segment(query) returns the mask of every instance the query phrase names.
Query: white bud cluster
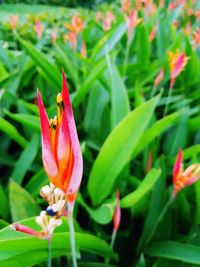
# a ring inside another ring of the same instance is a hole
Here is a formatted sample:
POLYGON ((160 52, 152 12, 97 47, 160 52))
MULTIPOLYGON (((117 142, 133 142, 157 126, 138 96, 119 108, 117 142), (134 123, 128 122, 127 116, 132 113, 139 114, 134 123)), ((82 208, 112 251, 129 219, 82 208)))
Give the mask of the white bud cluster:
POLYGON ((46 211, 41 211, 39 216, 36 217, 36 222, 42 229, 42 231, 47 238, 52 235, 52 234, 56 227, 62 224, 62 220, 61 219, 57 219, 53 217, 50 217, 48 216, 46 211))

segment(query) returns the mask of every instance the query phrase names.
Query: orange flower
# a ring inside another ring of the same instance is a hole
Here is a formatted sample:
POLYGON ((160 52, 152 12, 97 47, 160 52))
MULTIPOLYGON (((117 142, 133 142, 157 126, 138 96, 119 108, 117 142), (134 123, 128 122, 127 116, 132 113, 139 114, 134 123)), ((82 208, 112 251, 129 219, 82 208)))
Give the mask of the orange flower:
POLYGON ((36 32, 38 38, 40 39, 42 36, 44 29, 44 28, 41 23, 40 20, 37 20, 34 27, 34 31, 36 32))
POLYGON ((19 16, 17 15, 13 15, 9 17, 9 23, 12 29, 15 30, 16 30, 19 18, 19 16))
POLYGON ((51 35, 52 43, 55 44, 57 39, 57 37, 56 30, 52 30, 51 35))
POLYGON ((81 51, 81 56, 82 58, 86 58, 87 56, 87 51, 85 42, 82 42, 81 51))
POLYGON ((159 7, 162 8, 165 6, 165 0, 160 0, 159 3, 159 7))
POLYGON ((155 38, 158 26, 158 24, 156 23, 149 35, 149 41, 153 41, 155 38))
POLYGON ((97 13, 96 11, 96 22, 98 22, 98 23, 103 19, 103 15, 102 12, 98 11, 97 13))
POLYGON ((190 165, 185 171, 183 168, 182 160, 183 156, 182 150, 179 150, 179 152, 174 165, 173 172, 173 182, 174 188, 173 195, 175 196, 180 190, 186 186, 191 184, 197 181, 200 177, 200 164, 198 163, 190 165))
POLYGON ((114 22, 115 18, 116 18, 114 14, 110 11, 109 10, 106 14, 105 18, 103 22, 103 27, 104 31, 106 31, 110 30, 111 27, 113 22, 114 22))
POLYGON ((182 72, 187 63, 189 59, 189 57, 186 57, 185 53, 180 53, 179 49, 178 51, 177 49, 176 53, 171 52, 173 51, 168 51, 168 55, 170 66, 170 80, 171 78, 170 84, 170 88, 172 88, 175 82, 176 77, 182 72))
POLYGON ((113 218, 114 227, 114 231, 116 231, 117 233, 121 220, 121 215, 120 200, 120 193, 118 189, 116 192, 116 206, 113 218))
POLYGON ((200 45, 200 28, 199 28, 194 32, 193 37, 193 45, 195 49, 200 45))
POLYGON ((164 68, 162 68, 156 77, 154 81, 154 87, 157 87, 163 79, 164 75, 164 68))
POLYGON ((196 20, 199 20, 200 18, 200 9, 195 12, 195 16, 196 20))
POLYGON ((191 24, 189 21, 183 29, 184 34, 188 36, 190 35, 192 28, 191 24))
POLYGON ((71 45, 72 49, 75 49, 77 44, 77 35, 73 32, 68 32, 68 33, 64 35, 64 39, 65 41, 69 41, 69 42, 71 45))
POLYGON ((78 35, 78 33, 83 31, 84 27, 84 23, 82 19, 79 17, 81 16, 75 15, 72 18, 72 22, 71 24, 66 22, 64 25, 69 31, 74 33, 74 34, 78 35))
POLYGON ((137 17, 137 12, 136 10, 132 10, 130 14, 131 15, 127 17, 128 34, 129 38, 131 34, 131 33, 138 24, 142 22, 142 19, 137 17))
POLYGON ((58 116, 53 118, 49 121, 48 117, 45 110, 39 91, 38 92, 38 104, 40 115, 41 132, 42 142, 42 156, 44 168, 52 184, 53 184, 64 192, 70 201, 74 203, 76 196, 80 184, 82 176, 83 164, 81 150, 76 129, 73 113, 66 81, 65 75, 63 72, 63 80, 62 93, 57 94, 57 108, 58 116))
POLYGON ((130 13, 132 5, 132 4, 131 0, 121 0, 121 11, 123 14, 128 13, 130 13))

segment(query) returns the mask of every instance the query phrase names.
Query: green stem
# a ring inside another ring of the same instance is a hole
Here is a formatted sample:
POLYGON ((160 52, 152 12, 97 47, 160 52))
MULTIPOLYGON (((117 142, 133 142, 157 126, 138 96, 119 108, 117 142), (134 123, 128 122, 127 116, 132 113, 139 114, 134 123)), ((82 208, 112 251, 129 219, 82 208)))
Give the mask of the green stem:
POLYGON ((51 247, 52 241, 51 243, 52 238, 50 238, 52 237, 48 238, 48 267, 51 267, 52 266, 51 253, 51 249, 52 251, 51 247))
POLYGON ((131 35, 127 37, 127 41, 126 45, 125 54, 123 66, 122 76, 123 78, 126 72, 126 69, 128 61, 129 50, 130 48, 131 40, 133 37, 131 32, 131 35))
POLYGON ((172 94, 172 92, 173 88, 171 87, 170 87, 168 92, 167 101, 165 107, 164 114, 164 118, 166 116, 168 112, 168 108, 169 104, 172 94))
POLYGON ((75 235, 73 219, 73 211, 74 203, 69 204, 70 206, 68 210, 69 214, 68 215, 68 220, 70 235, 70 241, 71 249, 72 259, 73 267, 77 267, 78 265, 77 266, 76 252, 75 235))
MULTIPOLYGON (((117 231, 116 229, 113 229, 111 240, 110 246, 112 250, 114 246, 114 244, 116 239, 117 231)), ((105 261, 106 264, 109 264, 110 260, 109 258, 106 258, 105 261)))
POLYGON ((151 97, 150 95, 151 99, 155 94, 157 87, 155 86, 154 85, 151 93, 151 97))
POLYGON ((155 222, 154 226, 150 232, 146 240, 143 245, 143 247, 148 243, 150 242, 154 234, 162 220, 167 211, 169 207, 173 201, 175 197, 174 196, 173 194, 172 194, 165 206, 159 216, 157 221, 155 222))
POLYGON ((117 233, 116 229, 113 229, 111 241, 110 247, 113 249, 116 238, 117 233))

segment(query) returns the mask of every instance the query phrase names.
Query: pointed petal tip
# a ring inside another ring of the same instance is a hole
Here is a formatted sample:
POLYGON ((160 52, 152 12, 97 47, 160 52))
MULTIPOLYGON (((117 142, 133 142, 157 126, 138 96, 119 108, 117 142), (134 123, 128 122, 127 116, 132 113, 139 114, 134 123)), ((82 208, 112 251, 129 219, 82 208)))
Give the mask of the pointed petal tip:
POLYGON ((177 176, 181 168, 182 163, 183 155, 182 149, 179 149, 179 151, 174 165, 173 172, 173 177, 175 183, 175 181, 177 176))

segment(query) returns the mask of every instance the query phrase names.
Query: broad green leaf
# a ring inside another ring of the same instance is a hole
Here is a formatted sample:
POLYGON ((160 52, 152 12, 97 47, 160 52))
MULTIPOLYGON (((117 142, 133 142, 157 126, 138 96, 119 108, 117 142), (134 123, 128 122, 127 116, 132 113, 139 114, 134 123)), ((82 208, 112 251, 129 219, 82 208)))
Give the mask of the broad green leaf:
POLYGON ((102 57, 105 53, 105 52, 109 52, 112 50, 122 37, 126 31, 127 29, 127 25, 124 23, 120 23, 120 24, 115 26, 112 30, 103 36, 103 37, 93 49, 92 58, 98 58, 102 57))
POLYGON ((0 229, 4 228, 8 226, 10 226, 8 225, 10 224, 5 221, 1 219, 0 220, 0 229))
POLYGON ((9 187, 9 197, 11 210, 12 220, 15 221, 38 215, 40 211, 40 209, 36 202, 35 201, 29 193, 19 185, 13 181, 11 179, 9 187))
POLYGON ((162 242, 158 242, 152 243, 146 248, 145 253, 152 257, 165 258, 167 259, 180 260, 180 261, 192 264, 200 264, 200 247, 198 246, 193 245, 185 243, 181 243, 174 241, 160 241, 162 242))
MULTIPOLYGON (((7 263, 13 261, 16 257, 19 264, 23 264, 23 260, 27 260, 27 257, 30 252, 30 257, 33 256, 33 250, 35 253, 40 259, 37 263, 44 261, 44 257, 40 257, 40 252, 46 250, 46 257, 47 255, 47 240, 41 240, 37 238, 18 232, 11 230, 9 226, 0 231, 0 247, 4 248, 0 252, 0 262, 7 263)), ((116 254, 112 250, 108 244, 103 240, 93 235, 84 233, 76 232, 76 247, 82 251, 90 252, 107 258, 107 257, 115 259, 117 258, 116 254)), ((62 232, 55 232, 53 236, 52 245, 52 251, 55 258, 61 255, 65 255, 71 251, 70 246, 70 236, 66 227, 66 231, 62 232), (60 249, 63 253, 59 254, 60 249)), ((38 226, 35 228, 36 224, 33 219, 27 224, 25 220, 18 223, 28 225, 34 229, 38 229, 38 226)), ((19 265, 24 267, 27 265, 19 265)), ((58 227, 58 229, 62 227, 58 227)))
POLYGON ((83 206, 90 216, 94 221, 100 224, 107 224, 112 220, 114 212, 115 206, 115 202, 105 203, 101 205, 101 206, 96 209, 92 209, 92 208, 88 206, 80 194, 79 193, 78 200, 79 204, 83 206))
MULTIPOLYGON (((148 239, 151 232, 154 226, 156 221, 158 220, 159 216, 162 211, 163 207, 163 202, 165 186, 164 185, 163 173, 162 172, 162 177, 156 181, 155 186, 154 184, 154 189, 151 195, 150 203, 149 204, 147 213, 145 217, 145 221, 142 234, 140 238, 139 244, 137 250, 140 252, 148 239)), ((160 177, 160 176, 161 175, 157 176, 160 177)))
POLYGON ((184 74, 184 79, 187 85, 191 85, 195 82, 198 81, 199 77, 199 71, 200 67, 198 55, 195 52, 189 39, 187 37, 186 40, 186 53, 188 57, 189 55, 189 60, 186 66, 186 68, 184 74))
POLYGON ((185 145, 187 137, 188 130, 187 126, 188 118, 188 112, 187 110, 183 110, 185 111, 181 112, 179 119, 176 125, 172 130, 168 132, 167 138, 165 140, 164 146, 166 151, 169 156, 173 156, 177 154, 179 149, 185 145))
POLYGON ((34 176, 32 176, 28 182, 25 187, 25 189, 31 193, 32 195, 37 196, 39 194, 41 187, 49 183, 49 181, 45 173, 44 169, 41 169, 41 170, 37 172, 34 176))
POLYGON ((117 177, 125 166, 130 160, 131 155, 136 147, 137 143, 141 137, 143 132, 147 126, 150 120, 158 100, 158 97, 155 97, 140 106, 128 114, 113 130, 107 138, 100 151, 91 171, 88 184, 88 191, 93 203, 94 204, 98 204, 106 197, 110 194, 112 190, 117 177))
POLYGON ((186 160, 192 158, 194 155, 199 154, 200 154, 200 144, 198 144, 193 146, 192 146, 184 150, 183 153, 184 160, 186 160))
POLYGON ((151 169, 135 191, 129 194, 122 198, 120 202, 120 206, 123 208, 128 208, 134 206, 137 202, 143 198, 145 194, 149 192, 153 187, 157 181, 160 176, 161 172, 161 170, 159 169, 151 169))
POLYGON ((144 24, 142 24, 138 27, 138 31, 137 42, 136 51, 138 58, 137 60, 140 70, 147 69, 149 64, 150 54, 150 42, 148 37, 148 33, 146 28, 144 24))
POLYGON ((22 46, 26 51, 32 58, 35 62, 42 70, 51 81, 54 84, 56 92, 57 92, 58 88, 62 87, 61 86, 61 74, 57 68, 49 62, 49 61, 43 53, 30 43, 24 40, 19 37, 17 37, 19 41, 22 46))
POLYGON ((169 24, 167 18, 161 18, 159 22, 156 36, 157 36, 156 40, 157 46, 157 55, 159 60, 162 61, 163 61, 163 55, 165 55, 166 49, 169 41, 168 40, 169 24))
POLYGON ((157 121, 148 129, 144 132, 135 149, 132 155, 132 159, 133 158, 139 153, 152 141, 157 137, 163 133, 168 128, 176 123, 180 115, 178 112, 169 115, 157 121))
POLYGON ((188 264, 183 263, 183 262, 172 260, 164 259, 160 259, 151 267, 170 267, 168 266, 173 267, 189 267, 188 264))
MULTIPOLYGON (((7 259, 0 261, 0 263, 1 267, 9 267, 11 266, 20 267, 39 266, 37 265, 43 262, 46 262, 48 258, 48 250, 46 249, 35 249, 24 253, 20 253, 19 255, 15 255, 7 259)), ((65 255, 66 251, 65 249, 59 249, 52 251, 51 255, 52 259, 58 257, 65 255)))
POLYGON ((25 114, 20 114, 12 113, 7 110, 4 110, 5 114, 9 116, 9 117, 25 126, 29 127, 38 131, 40 131, 39 117, 33 115, 25 114))
POLYGON ((10 123, 1 117, 0 118, 0 131, 2 131, 6 134, 12 139, 16 141, 20 146, 25 147, 26 147, 27 143, 26 139, 22 136, 21 136, 16 128, 10 123))
POLYGON ((107 61, 109 72, 109 79, 111 82, 111 125, 113 129, 130 111, 130 105, 128 97, 126 88, 124 84, 117 68, 113 62, 112 63, 108 54, 106 54, 107 61))
POLYGON ((195 131, 199 130, 200 126, 200 116, 197 117, 189 119, 188 126, 189 129, 193 131, 195 131))
POLYGON ((116 266, 104 263, 92 262, 82 262, 84 263, 79 263, 78 266, 81 267, 118 267, 116 266))
POLYGON ((7 219, 9 214, 9 206, 8 199, 2 185, 0 183, 0 201, 1 205, 0 214, 2 217, 2 218, 7 219))
POLYGON ((91 88, 91 86, 94 82, 94 81, 98 80, 98 79, 105 68, 106 66, 106 62, 104 58, 98 62, 95 67, 94 66, 90 73, 91 74, 86 75, 87 78, 85 79, 83 83, 78 89, 74 98, 72 102, 73 102, 74 106, 78 106, 82 101, 85 96, 91 88))
POLYGON ((67 55, 66 51, 63 51, 61 47, 57 45, 54 46, 56 54, 55 55, 59 62, 62 64, 68 78, 69 75, 72 79, 75 85, 77 86, 78 80, 78 74, 76 69, 74 65, 71 61, 67 55))
POLYGON ((5 79, 9 76, 6 70, 3 65, 4 64, 0 64, 0 81, 4 80, 5 79))
POLYGON ((39 140, 38 134, 35 134, 24 150, 21 154, 20 157, 16 163, 13 171, 11 175, 11 178, 16 182, 20 184, 22 183, 23 179, 31 165, 33 161, 36 156, 38 150, 39 140))
POLYGON ((101 134, 100 129, 102 118, 103 113, 105 106, 108 102, 109 100, 109 96, 107 92, 104 87, 99 83, 101 82, 95 82, 91 91, 90 92, 87 106, 85 115, 84 124, 85 130, 91 134, 89 135, 94 135, 101 134))

